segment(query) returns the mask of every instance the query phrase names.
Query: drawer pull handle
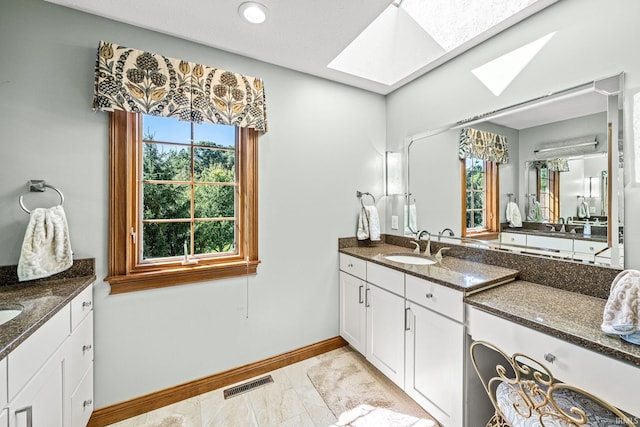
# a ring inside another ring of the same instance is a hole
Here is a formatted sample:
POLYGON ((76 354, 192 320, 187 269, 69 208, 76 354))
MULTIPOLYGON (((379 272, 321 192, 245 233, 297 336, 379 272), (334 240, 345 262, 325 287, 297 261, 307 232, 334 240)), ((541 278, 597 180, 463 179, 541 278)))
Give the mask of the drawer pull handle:
POLYGON ((544 353, 544 359, 548 362, 552 364, 553 364, 556 359, 556 356, 550 353, 546 353, 545 355, 544 353))
POLYGON ((405 310, 405 331, 409 331, 411 329, 410 326, 410 319, 408 316, 409 312, 410 314, 411 308, 409 307, 408 306, 405 310))
POLYGON ((83 353, 87 351, 90 351, 92 349, 92 345, 83 345, 82 349, 83 353))
POLYGON ((348 265, 349 268, 352 268, 353 266, 352 262, 351 264, 350 262, 348 265))
POLYGON ((26 415, 26 426, 28 427, 32 427, 33 425, 32 406, 29 406, 15 411, 16 418, 19 414, 24 412, 26 415))
POLYGON ((589 247, 589 250, 592 251, 594 250, 594 247, 589 247))
POLYGON ((87 307, 91 307, 92 303, 91 301, 86 301, 82 303, 82 307, 84 308, 87 307))
POLYGON ((432 299, 433 298, 433 294, 431 293, 426 293, 425 297, 428 299, 432 299))
POLYGON ((359 304, 362 304, 364 302, 362 298, 362 292, 364 285, 360 285, 359 288, 359 304))
POLYGON ((365 291, 365 307, 370 307, 369 298, 369 293, 370 289, 368 287, 365 291))
POLYGON ((90 399, 88 399, 83 402, 83 408, 87 408, 85 407, 90 406, 92 405, 92 400, 90 399))

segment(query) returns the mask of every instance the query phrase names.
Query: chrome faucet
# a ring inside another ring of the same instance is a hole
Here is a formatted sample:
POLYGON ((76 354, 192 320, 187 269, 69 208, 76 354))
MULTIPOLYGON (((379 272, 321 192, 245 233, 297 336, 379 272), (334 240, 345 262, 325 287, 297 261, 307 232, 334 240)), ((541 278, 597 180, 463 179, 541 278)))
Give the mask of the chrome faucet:
POLYGON ((559 219, 560 223, 561 221, 562 226, 560 230, 562 232, 566 232, 565 223, 566 225, 565 219, 561 217, 559 219))
POLYGON ((420 241, 422 237, 426 232, 427 236, 427 244, 424 253, 425 256, 431 256, 431 251, 430 246, 431 240, 430 242, 431 233, 426 230, 421 230, 416 233, 416 241, 420 241))
POLYGON ((549 227, 549 230, 547 231, 554 232, 556 231, 555 226, 550 224, 546 224, 546 227, 549 227))
POLYGON ((452 229, 448 228, 446 228, 439 232, 439 237, 440 237, 446 232, 448 232, 448 236, 450 237, 454 237, 454 233, 452 229))

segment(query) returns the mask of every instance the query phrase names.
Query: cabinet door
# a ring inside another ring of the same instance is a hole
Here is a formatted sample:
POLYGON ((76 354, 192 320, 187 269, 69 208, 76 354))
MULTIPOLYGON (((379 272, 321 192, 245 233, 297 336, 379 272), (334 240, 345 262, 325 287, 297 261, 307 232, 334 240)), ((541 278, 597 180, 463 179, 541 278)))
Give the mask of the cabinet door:
POLYGON ((8 410, 6 409, 4 409, 0 411, 0 427, 8 427, 8 410))
POLYGON ((35 426, 58 427, 63 425, 63 382, 62 357, 58 351, 44 366, 15 398, 9 403, 9 427, 28 427, 35 426))
POLYGON ((367 307, 367 343, 366 358, 384 374, 400 387, 404 387, 404 306, 404 298, 368 283, 365 300, 367 307))
POLYGON ((366 316, 364 300, 366 288, 366 283, 356 277, 341 271, 340 274, 340 335, 355 349, 361 353, 365 354, 366 324, 366 316))
POLYGON ((463 410, 463 375, 464 331, 463 325, 418 305, 407 301, 407 308, 409 321, 406 339, 406 384, 405 391, 439 421, 449 427, 461 427, 463 422, 462 418, 463 410))

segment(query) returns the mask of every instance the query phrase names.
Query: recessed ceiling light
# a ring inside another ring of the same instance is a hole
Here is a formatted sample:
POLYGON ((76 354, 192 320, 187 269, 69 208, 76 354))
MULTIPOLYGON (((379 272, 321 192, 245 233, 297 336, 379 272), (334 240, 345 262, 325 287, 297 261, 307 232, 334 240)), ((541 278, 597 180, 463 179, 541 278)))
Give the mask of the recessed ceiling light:
POLYGON ((258 24, 262 23, 266 20, 267 16, 267 8, 262 4, 255 2, 246 2, 241 4, 238 10, 241 17, 247 21, 254 24, 258 24))

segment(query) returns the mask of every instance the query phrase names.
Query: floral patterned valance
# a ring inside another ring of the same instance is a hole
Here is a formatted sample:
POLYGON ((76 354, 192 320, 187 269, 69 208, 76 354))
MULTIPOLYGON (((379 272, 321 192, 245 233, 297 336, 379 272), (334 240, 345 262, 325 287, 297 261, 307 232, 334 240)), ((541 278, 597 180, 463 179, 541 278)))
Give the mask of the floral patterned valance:
POLYGON ((198 122, 207 122, 252 128, 266 133, 267 127, 264 85, 261 79, 234 73, 208 66, 177 59, 101 41, 98 47, 93 108, 105 111, 121 110, 132 112, 171 117, 198 122))
POLYGON ((539 169, 546 167, 549 171, 568 172, 570 171, 568 161, 568 159, 564 158, 557 158, 553 159, 543 160, 534 161, 534 166, 539 169))
POLYGON ((508 157, 507 140, 505 136, 486 131, 470 128, 461 129, 459 144, 459 155, 460 159, 471 158, 475 158, 498 163, 508 163, 508 157))

